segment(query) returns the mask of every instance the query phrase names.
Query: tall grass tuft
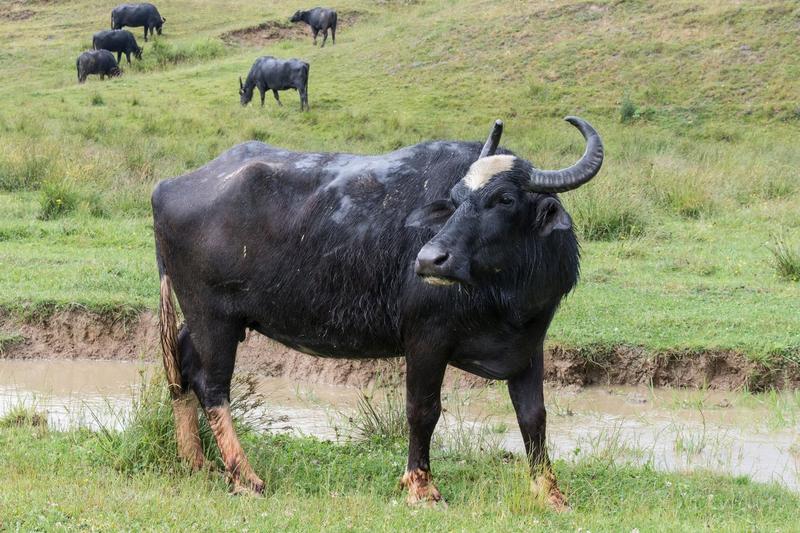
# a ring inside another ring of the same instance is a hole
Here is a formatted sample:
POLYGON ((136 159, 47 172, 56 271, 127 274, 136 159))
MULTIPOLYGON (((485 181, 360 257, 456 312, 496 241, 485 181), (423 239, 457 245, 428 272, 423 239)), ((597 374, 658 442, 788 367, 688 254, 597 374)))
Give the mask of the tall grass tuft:
POLYGON ((46 413, 40 412, 33 406, 20 404, 13 407, 4 415, 0 419, 0 428, 32 428, 45 432, 48 428, 48 421, 46 413))
POLYGON ((50 180, 43 184, 41 189, 39 218, 42 220, 52 220, 70 213, 75 210, 79 199, 78 194, 73 185, 63 179, 50 180))
POLYGON ((575 192, 569 197, 564 199, 581 237, 587 240, 602 241, 620 240, 637 237, 643 235, 647 226, 648 212, 647 207, 634 195, 627 193, 625 189, 616 189, 611 185, 592 184, 575 192))
POLYGON ((630 123, 634 121, 638 116, 638 111, 637 107, 633 101, 626 95, 623 99, 620 105, 620 122, 624 124, 630 123))
POLYGON ((772 263, 779 277, 791 281, 800 281, 800 247, 793 246, 787 242, 783 235, 779 235, 774 238, 775 243, 767 246, 772 254, 772 263))
MULTIPOLYGON (((119 414, 119 422, 124 429, 120 431, 104 426, 100 429, 100 448, 115 469, 124 472, 154 471, 165 472, 184 467, 177 458, 177 447, 171 398, 161 373, 144 381, 134 400, 129 414, 119 414)), ((234 377, 231 393, 231 409, 237 433, 241 438, 259 431, 268 431, 277 420, 267 414, 264 397, 257 391, 257 380, 253 374, 241 374, 234 377)), ((200 437, 206 459, 223 468, 213 434, 204 416, 200 416, 200 437)))
POLYGON ((178 64, 190 62, 202 62, 221 57, 227 51, 224 45, 220 40, 210 39, 185 43, 171 43, 160 39, 154 41, 146 51, 141 62, 135 64, 137 69, 147 71, 164 69, 178 64))
POLYGON ((350 436, 356 440, 366 441, 376 443, 390 443, 406 441, 408 434, 408 424, 406 414, 404 396, 399 387, 385 385, 378 383, 369 391, 359 390, 359 397, 355 412, 348 419, 351 432, 350 436))
POLYGON ((4 158, 0 160, 0 191, 7 191, 11 192, 25 190, 36 190, 52 175, 55 164, 54 158, 47 154, 43 154, 34 144, 22 146, 12 151, 4 158))

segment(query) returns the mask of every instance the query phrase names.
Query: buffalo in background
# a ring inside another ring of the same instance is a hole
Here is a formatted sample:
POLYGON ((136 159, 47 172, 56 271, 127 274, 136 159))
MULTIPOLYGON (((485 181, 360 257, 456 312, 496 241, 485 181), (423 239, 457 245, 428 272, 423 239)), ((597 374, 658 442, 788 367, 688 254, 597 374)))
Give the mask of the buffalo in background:
POLYGON ((148 30, 152 37, 154 29, 160 36, 162 33, 162 27, 166 19, 161 16, 158 10, 153 4, 147 3, 139 4, 123 4, 119 5, 112 10, 111 17, 111 25, 112 29, 120 29, 125 26, 132 27, 144 27, 144 41, 148 42, 148 30))
POLYGON ((252 66, 244 83, 240 76, 240 87, 239 91, 241 104, 245 106, 252 100, 254 89, 258 87, 263 107, 266 90, 272 90, 275 100, 282 106, 277 92, 281 90, 296 89, 300 95, 301 109, 309 109, 307 88, 309 72, 309 63, 295 59, 284 60, 269 56, 264 56, 257 59, 252 66))
POLYGON ((134 36, 130 31, 124 30, 104 30, 94 34, 93 39, 93 49, 98 50, 102 49, 117 53, 117 62, 120 62, 122 53, 125 54, 128 64, 131 64, 130 55, 133 54, 136 59, 142 60, 142 50, 138 45, 134 36))
POLYGON ((313 44, 316 45, 317 41, 317 36, 320 31, 324 32, 321 47, 324 47, 328 36, 328 29, 331 29, 332 42, 335 46, 335 38, 337 22, 337 15, 336 11, 326 8, 319 7, 306 11, 297 10, 290 20, 292 23, 301 22, 305 22, 311 27, 313 34, 313 44))
POLYGON ((111 77, 120 76, 122 73, 112 53, 107 50, 91 50, 82 53, 78 58, 76 62, 78 81, 80 83, 84 83, 88 75, 97 74, 103 79, 107 76, 111 77))

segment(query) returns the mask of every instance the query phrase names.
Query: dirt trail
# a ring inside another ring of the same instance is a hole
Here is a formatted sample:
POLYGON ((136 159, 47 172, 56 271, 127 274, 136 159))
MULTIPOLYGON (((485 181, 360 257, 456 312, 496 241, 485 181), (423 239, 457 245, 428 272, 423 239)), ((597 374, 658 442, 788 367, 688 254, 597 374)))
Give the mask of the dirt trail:
MULTIPOLYGON (((741 354, 729 351, 692 353, 680 352, 651 355, 641 348, 625 347, 573 350, 555 346, 547 350, 545 357, 545 377, 547 381, 561 385, 646 385, 734 390, 746 386, 751 390, 794 388, 800 386, 800 366, 790 363, 774 369, 749 360, 741 354)), ((81 310, 57 312, 49 318, 34 322, 24 322, 8 315, 0 316, 0 331, 20 335, 19 340, 10 342, 0 348, 0 357, 22 359, 56 359, 157 360, 159 352, 157 318, 151 312, 144 312, 135 320, 114 320, 81 310)), ((252 332, 240 346, 236 366, 265 375, 335 385, 362 386, 370 384, 378 377, 403 374, 403 359, 377 360, 353 360, 320 358, 302 354, 252 332)), ((448 373, 447 381, 452 385, 473 386, 485 384, 485 380, 452 368, 448 373)))

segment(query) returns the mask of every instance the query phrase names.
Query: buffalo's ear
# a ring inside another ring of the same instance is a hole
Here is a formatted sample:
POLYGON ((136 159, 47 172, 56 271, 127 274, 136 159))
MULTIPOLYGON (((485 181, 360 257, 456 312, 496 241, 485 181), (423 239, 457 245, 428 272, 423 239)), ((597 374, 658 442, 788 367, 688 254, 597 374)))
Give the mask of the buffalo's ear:
POLYGON ((562 205, 560 201, 555 198, 550 197, 539 200, 536 210, 536 217, 535 228, 541 236, 546 236, 557 230, 568 230, 572 228, 572 222, 571 218, 562 205))
POLYGON ((418 208, 413 211, 405 218, 405 227, 424 228, 428 228, 437 231, 446 223, 455 210, 454 204, 449 200, 437 200, 422 207, 418 208))

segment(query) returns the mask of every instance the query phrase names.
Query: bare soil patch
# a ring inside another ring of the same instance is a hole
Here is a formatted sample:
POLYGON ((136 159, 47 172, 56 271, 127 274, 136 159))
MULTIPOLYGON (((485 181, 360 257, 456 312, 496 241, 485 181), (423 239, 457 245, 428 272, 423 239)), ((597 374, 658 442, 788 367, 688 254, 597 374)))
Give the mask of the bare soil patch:
POLYGON ((268 21, 258 25, 224 33, 220 37, 222 41, 229 45, 252 46, 261 46, 285 40, 294 40, 302 38, 308 35, 307 29, 305 25, 295 24, 273 21, 268 21))
POLYGON ((35 13, 34 11, 26 9, 16 11, 8 11, 0 10, 0 19, 12 21, 17 21, 26 20, 32 17, 35 13))
MULTIPOLYGON (((653 355, 638 347, 592 347, 576 350, 555 346, 545 352, 545 380, 560 385, 643 385, 734 390, 746 387, 753 391, 771 388, 782 389, 800 387, 800 365, 788 362, 779 366, 768 367, 734 351, 702 352, 678 351, 653 355)), ((21 335, 21 339, 6 347, 0 357, 23 359, 31 358, 50 359, 159 360, 158 324, 155 314, 146 311, 133 320, 115 320, 80 310, 57 312, 50 317, 33 323, 23 322, 12 316, 0 316, 0 330, 21 335)), ((253 371, 271 377, 281 377, 310 382, 352 386, 367 386, 380 379, 404 374, 404 359, 336 359, 315 357, 300 353, 252 331, 240 346, 237 355, 237 368, 253 371)), ((451 367, 446 380, 449 385, 471 387, 484 385, 488 381, 451 367)))
MULTIPOLYGON (((304 23, 293 23, 286 21, 271 20, 257 25, 223 33, 220 37, 222 41, 229 45, 248 46, 263 46, 286 40, 312 39, 313 35, 309 26, 304 23)), ((337 12, 337 34, 343 29, 349 29, 357 22, 367 16, 367 12, 351 10, 337 12)))

